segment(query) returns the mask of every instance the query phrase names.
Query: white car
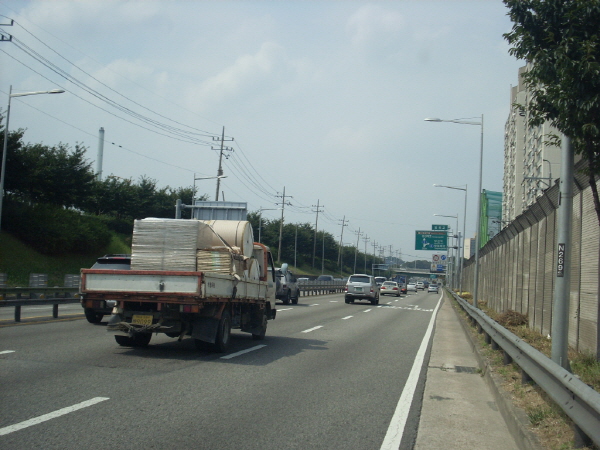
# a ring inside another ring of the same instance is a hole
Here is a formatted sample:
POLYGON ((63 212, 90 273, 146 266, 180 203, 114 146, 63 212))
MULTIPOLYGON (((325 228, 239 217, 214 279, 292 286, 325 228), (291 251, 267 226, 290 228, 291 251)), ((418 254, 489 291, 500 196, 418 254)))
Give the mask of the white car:
POLYGON ((414 291, 412 292, 417 292, 417 285, 414 283, 408 283, 407 286, 407 292, 414 291))
POLYGON ((397 282, 389 281, 385 281, 380 287, 380 295, 394 295, 397 297, 401 296, 400 295, 400 287, 397 282))
POLYGON ((416 288, 422 290, 426 289, 425 288, 424 282, 420 281, 416 283, 416 288))
POLYGON ((439 293, 438 285, 433 283, 428 286, 428 293, 435 292, 435 293, 439 293))

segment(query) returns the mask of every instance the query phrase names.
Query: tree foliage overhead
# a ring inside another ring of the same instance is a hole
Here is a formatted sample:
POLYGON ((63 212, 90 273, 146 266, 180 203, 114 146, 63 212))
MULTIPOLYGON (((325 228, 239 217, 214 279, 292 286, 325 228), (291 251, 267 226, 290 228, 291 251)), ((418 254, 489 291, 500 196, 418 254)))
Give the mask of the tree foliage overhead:
POLYGON ((509 15, 513 23, 512 31, 503 35, 511 46, 510 53, 516 57, 527 61, 532 65, 523 76, 525 84, 532 93, 532 100, 529 107, 531 127, 548 121, 560 131, 571 138, 575 153, 582 154, 588 162, 588 175, 594 198, 595 207, 600 224, 600 204, 595 176, 600 174, 600 0, 503 0, 509 9, 509 15))

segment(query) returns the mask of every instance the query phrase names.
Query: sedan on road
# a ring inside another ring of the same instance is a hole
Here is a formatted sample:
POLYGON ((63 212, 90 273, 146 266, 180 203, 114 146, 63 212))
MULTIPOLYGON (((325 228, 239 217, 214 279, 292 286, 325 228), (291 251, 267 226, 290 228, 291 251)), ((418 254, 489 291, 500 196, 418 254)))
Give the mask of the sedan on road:
POLYGON ((430 284, 428 287, 428 291, 429 293, 433 292, 437 293, 439 292, 438 285, 436 284, 430 284))
POLYGON ((400 288, 397 282, 389 281, 384 281, 380 288, 380 294, 383 295, 394 295, 397 297, 401 296, 400 295, 400 288))
POLYGON ((414 292, 417 292, 417 287, 415 283, 408 283, 407 288, 406 287, 408 293, 410 291, 414 292))

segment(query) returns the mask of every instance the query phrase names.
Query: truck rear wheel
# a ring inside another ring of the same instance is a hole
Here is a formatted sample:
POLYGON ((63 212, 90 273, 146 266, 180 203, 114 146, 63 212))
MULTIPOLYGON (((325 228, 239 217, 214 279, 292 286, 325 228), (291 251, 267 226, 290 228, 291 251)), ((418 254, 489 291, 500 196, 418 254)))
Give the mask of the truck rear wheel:
POLYGON ((287 305, 288 304, 290 303, 290 291, 288 290, 285 295, 283 299, 282 300, 283 304, 287 305))
POLYGON ((92 309, 90 308, 85 308, 84 311, 85 316, 88 322, 94 324, 99 323, 101 322, 104 315, 105 314, 97 313, 92 309))
POLYGON ((263 340, 265 337, 268 323, 267 314, 263 314, 262 323, 262 328, 259 334, 252 334, 252 339, 255 340, 263 340))
POLYGON ((221 318, 219 322, 215 339, 215 342, 213 346, 215 352, 221 353, 226 352, 229 346, 231 334, 231 320, 230 315, 228 311, 223 311, 221 318))
POLYGON ((149 333, 138 333, 133 337, 126 336, 120 335, 115 335, 115 339, 117 343, 121 346, 132 347, 146 347, 149 343, 151 339, 152 335, 149 333))
POLYGON ((294 304, 298 304, 299 299, 300 295, 300 291, 299 288, 296 292, 296 294, 291 300, 293 305, 294 304))

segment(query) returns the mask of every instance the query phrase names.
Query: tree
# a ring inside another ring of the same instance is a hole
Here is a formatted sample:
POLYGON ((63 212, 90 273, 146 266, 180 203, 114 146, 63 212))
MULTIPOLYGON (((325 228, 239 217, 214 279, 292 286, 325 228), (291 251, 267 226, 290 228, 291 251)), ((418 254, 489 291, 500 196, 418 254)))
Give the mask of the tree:
MULTIPOLYGON (((86 148, 78 145, 73 149, 63 143, 53 147, 41 144, 23 144, 24 130, 16 130, 8 134, 8 148, 6 161, 5 184, 5 194, 7 199, 32 204, 44 203, 59 206, 80 208, 87 198, 91 191, 94 177, 90 162, 85 159, 86 148)), ((4 136, 2 132, 2 141, 4 136)))
POLYGON ((548 121, 560 131, 571 138, 575 154, 582 154, 588 163, 587 173, 592 191, 595 209, 600 223, 600 202, 595 178, 600 172, 600 0, 503 0, 509 9, 509 15, 514 24, 511 32, 504 34, 505 39, 512 45, 510 52, 513 56, 531 62, 531 68, 523 75, 524 81, 532 93, 530 126, 536 126, 548 121))

